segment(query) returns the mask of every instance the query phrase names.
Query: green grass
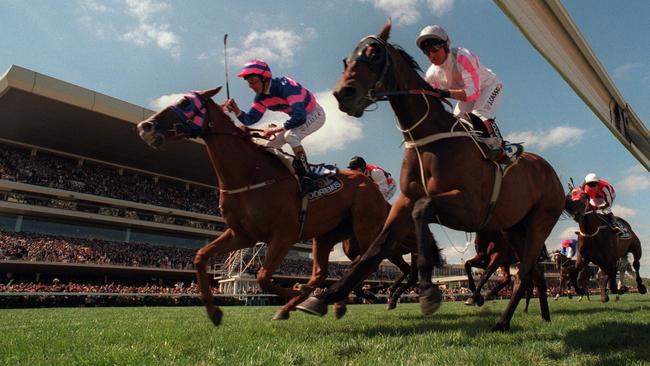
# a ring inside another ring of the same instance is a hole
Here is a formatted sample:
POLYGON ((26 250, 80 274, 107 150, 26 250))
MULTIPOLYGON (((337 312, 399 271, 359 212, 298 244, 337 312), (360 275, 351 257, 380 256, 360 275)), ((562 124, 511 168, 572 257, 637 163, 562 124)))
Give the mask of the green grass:
POLYGON ((489 331, 507 302, 489 302, 482 308, 470 308, 458 303, 445 303, 437 313, 429 317, 421 317, 418 304, 400 304, 396 310, 387 312, 382 305, 351 305, 345 318, 337 321, 329 314, 321 319, 295 311, 287 322, 270 322, 277 307, 225 307, 223 325, 214 328, 201 308, 77 308, 0 310, 0 364, 13 365, 110 365, 164 365, 171 364, 194 365, 409 365, 461 364, 466 365, 631 365, 650 364, 650 296, 625 294, 620 301, 601 304, 595 295, 590 302, 570 300, 550 301, 552 322, 546 323, 540 318, 538 302, 533 298, 529 315, 522 313, 523 302, 514 316, 510 333, 497 333, 489 331))

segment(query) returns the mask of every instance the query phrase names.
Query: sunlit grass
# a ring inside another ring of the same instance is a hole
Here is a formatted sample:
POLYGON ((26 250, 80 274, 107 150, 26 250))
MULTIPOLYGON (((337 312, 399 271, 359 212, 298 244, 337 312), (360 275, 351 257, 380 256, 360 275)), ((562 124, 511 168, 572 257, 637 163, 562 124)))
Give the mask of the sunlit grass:
POLYGON ((400 304, 396 310, 389 312, 381 305, 350 306, 345 318, 336 322, 331 315, 319 318, 300 313, 292 313, 290 321, 270 322, 277 307, 225 307, 223 324, 217 328, 208 320, 202 308, 81 308, 0 310, 0 363, 10 365, 70 365, 141 364, 230 365, 254 364, 275 365, 331 365, 352 364, 359 365, 444 364, 487 365, 494 364, 629 365, 650 363, 650 296, 625 294, 620 301, 603 304, 593 298, 590 302, 564 299, 550 302, 552 322, 548 323, 541 319, 536 299, 532 300, 529 314, 521 313, 521 305, 513 319, 511 332, 494 334, 490 329, 505 306, 505 301, 489 302, 482 308, 470 308, 458 303, 444 303, 440 311, 429 317, 420 316, 418 304, 400 304))

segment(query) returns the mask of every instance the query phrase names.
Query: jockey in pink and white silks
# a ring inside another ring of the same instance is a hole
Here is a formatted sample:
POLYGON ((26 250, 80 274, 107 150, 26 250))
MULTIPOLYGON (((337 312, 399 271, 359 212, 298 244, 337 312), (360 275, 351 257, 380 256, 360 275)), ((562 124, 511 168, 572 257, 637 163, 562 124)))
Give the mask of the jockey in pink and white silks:
POLYGON ((291 117, 281 125, 263 129, 262 136, 267 137, 275 136, 275 138, 267 142, 266 146, 277 148, 281 148, 285 143, 290 145, 296 157, 300 164, 294 164, 302 177, 309 178, 310 172, 305 151, 301 143, 304 138, 322 127, 326 119, 324 110, 317 102, 313 94, 299 83, 288 77, 284 76, 273 78, 270 68, 263 60, 256 59, 247 62, 238 77, 245 79, 250 87, 256 94, 250 110, 246 112, 241 111, 233 99, 226 100, 226 107, 235 114, 240 122, 247 126, 257 123, 262 117, 267 109, 286 113, 291 117))
POLYGON ((445 30, 437 24, 423 28, 416 40, 416 44, 424 53, 432 63, 426 72, 425 79, 441 97, 455 99, 459 101, 455 108, 454 115, 465 118, 466 113, 471 113, 479 117, 485 126, 488 134, 483 140, 489 149, 488 157, 495 161, 503 158, 503 140, 495 122, 495 114, 503 94, 503 84, 494 72, 480 63, 478 57, 466 48, 450 48, 450 39, 445 30))
POLYGON ((389 173, 377 166, 366 163, 365 159, 359 156, 354 156, 349 162, 348 169, 360 171, 373 180, 373 181, 377 186, 387 202, 389 200, 393 197, 397 188, 395 181, 389 173))

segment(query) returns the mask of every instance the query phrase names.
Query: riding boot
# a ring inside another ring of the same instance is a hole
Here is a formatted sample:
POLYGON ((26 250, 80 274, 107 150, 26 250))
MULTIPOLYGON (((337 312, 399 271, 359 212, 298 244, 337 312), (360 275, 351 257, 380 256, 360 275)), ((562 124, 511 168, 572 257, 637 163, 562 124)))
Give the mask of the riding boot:
POLYGON ((614 213, 608 212, 610 213, 603 214, 603 217, 607 223, 610 228, 619 236, 623 234, 623 230, 622 229, 619 225, 613 214, 614 213))
POLYGON ((296 154, 294 162, 294 167, 300 178, 301 186, 301 192, 309 192, 313 186, 313 179, 309 167, 306 156, 306 154, 296 154))
POLYGON ((488 133, 486 137, 482 139, 484 143, 489 149, 486 153, 486 157, 491 160, 498 163, 506 163, 507 157, 503 148, 503 140, 494 119, 488 119, 483 121, 488 133))

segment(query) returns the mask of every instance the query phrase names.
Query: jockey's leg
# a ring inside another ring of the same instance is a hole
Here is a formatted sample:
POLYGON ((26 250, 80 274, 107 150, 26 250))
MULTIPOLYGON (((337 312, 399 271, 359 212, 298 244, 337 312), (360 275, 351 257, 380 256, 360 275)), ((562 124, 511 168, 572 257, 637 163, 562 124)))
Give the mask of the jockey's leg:
POLYGON ((487 135, 483 141, 490 150, 486 154, 489 159, 498 162, 506 156, 503 147, 503 139, 499 129, 496 124, 494 117, 503 93, 503 87, 501 82, 498 80, 490 86, 486 86, 481 92, 479 97, 474 103, 472 113, 479 117, 484 124, 487 131, 487 135))

